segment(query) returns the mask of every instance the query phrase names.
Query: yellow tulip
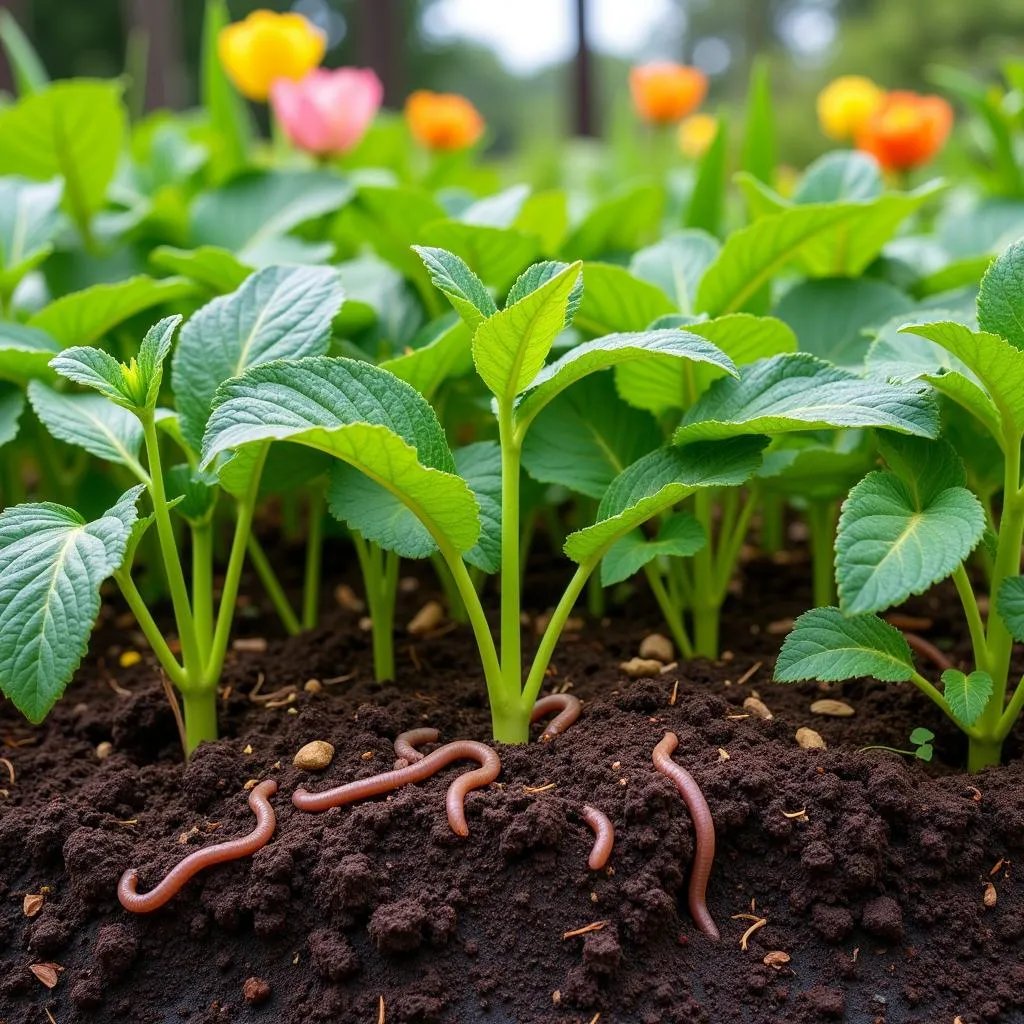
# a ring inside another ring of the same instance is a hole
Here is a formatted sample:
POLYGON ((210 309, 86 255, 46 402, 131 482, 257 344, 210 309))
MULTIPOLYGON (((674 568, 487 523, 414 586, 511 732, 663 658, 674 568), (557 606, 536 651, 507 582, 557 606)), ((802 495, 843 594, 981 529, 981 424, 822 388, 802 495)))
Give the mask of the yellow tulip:
POLYGON ((843 141, 854 138, 883 102, 885 92, 869 79, 862 76, 842 76, 832 81, 818 96, 817 107, 819 122, 824 133, 835 140, 843 141))
POLYGON ((693 160, 699 160, 706 152, 716 138, 719 128, 718 118, 708 114, 694 114, 687 118, 680 124, 677 137, 680 150, 687 157, 693 160))
POLYGON ((273 83, 280 79, 300 80, 320 64, 326 50, 326 35, 302 16, 294 13, 280 14, 266 10, 256 10, 242 21, 227 26, 221 31, 218 41, 219 58, 229 77, 242 94, 251 100, 266 101, 273 83))

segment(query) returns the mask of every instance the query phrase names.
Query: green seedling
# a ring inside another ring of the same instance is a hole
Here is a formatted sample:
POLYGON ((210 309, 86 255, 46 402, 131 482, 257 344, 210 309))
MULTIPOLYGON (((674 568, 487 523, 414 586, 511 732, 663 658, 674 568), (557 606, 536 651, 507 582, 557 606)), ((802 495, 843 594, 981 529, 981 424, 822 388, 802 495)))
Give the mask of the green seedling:
POLYGON ((872 750, 884 750, 900 755, 911 756, 926 762, 931 762, 934 753, 933 744, 935 737, 934 733, 924 727, 918 727, 912 731, 909 737, 909 741, 915 749, 907 750, 881 745, 871 745, 859 748, 859 752, 864 752, 872 750))

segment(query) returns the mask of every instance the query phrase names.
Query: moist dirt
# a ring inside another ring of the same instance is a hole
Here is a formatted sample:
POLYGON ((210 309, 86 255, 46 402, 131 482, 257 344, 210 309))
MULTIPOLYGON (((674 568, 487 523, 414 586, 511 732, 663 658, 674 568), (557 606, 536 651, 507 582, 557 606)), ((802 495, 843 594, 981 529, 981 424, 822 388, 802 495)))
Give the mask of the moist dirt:
MULTIPOLYGON (((397 636, 397 682, 373 683, 370 641, 356 610, 328 602, 320 629, 282 639, 270 611, 254 599, 243 611, 220 702, 221 739, 182 763, 175 722, 150 657, 115 602, 107 608, 89 659, 50 718, 37 729, 0 704, 0 1007, 1 1023, 156 1022, 606 1024, 762 1024, 845 1021, 863 1024, 969 1024, 1024 1020, 1024 908, 1017 866, 1024 863, 1024 778, 1020 730, 1007 745, 1005 766, 973 777, 960 772, 964 750, 956 729, 909 685, 776 686, 769 675, 787 620, 809 605, 806 564, 750 563, 725 616, 722 661, 683 663, 655 678, 629 679, 618 669, 659 621, 647 599, 629 596, 600 620, 581 613, 557 650, 545 693, 568 688, 585 702, 581 719, 553 743, 498 748, 503 766, 499 782, 468 796, 469 837, 454 836, 444 815, 444 792, 462 765, 382 798, 316 815, 297 812, 288 800, 295 787, 321 789, 392 768, 394 736, 414 726, 436 726, 443 739, 489 740, 489 716, 470 631, 445 625, 432 637, 397 636), (145 892, 189 852, 251 831, 245 784, 275 778, 277 832, 252 858, 210 868, 155 914, 131 916, 115 898, 120 873, 135 866, 145 892), (723 937, 715 944, 697 932, 686 910, 686 883, 695 845, 688 815, 671 782, 653 769, 650 752, 668 729, 679 735, 677 758, 701 784, 715 818, 718 848, 707 901, 723 937), (580 816, 585 803, 607 812, 618 834, 607 869, 587 870, 592 834, 580 816), (936 733, 934 762, 857 748, 878 743, 903 748, 916 725, 936 733), (295 751, 313 739, 335 746, 333 762, 319 773, 293 767, 295 751), (823 696, 846 702, 855 714, 830 718, 809 710, 823 696), (804 750, 793 737, 800 726, 816 730, 828 748, 804 750), (768 706, 770 721, 743 705, 752 695, 768 706), (142 662, 121 668, 121 655, 142 650, 142 662)), ((968 650, 950 618, 951 594, 942 590, 910 606, 918 630, 958 658, 968 650)), ((562 579, 543 572, 531 576, 526 599, 536 610, 554 604, 562 579)), ((429 575, 403 586, 398 622, 405 623, 433 593, 429 575)))

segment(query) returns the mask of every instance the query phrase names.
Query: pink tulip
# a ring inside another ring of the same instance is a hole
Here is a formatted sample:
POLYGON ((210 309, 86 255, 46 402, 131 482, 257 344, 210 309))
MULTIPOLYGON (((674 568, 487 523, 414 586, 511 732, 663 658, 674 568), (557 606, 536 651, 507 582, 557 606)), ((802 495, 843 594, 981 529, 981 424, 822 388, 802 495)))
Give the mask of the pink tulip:
POLYGON ((382 103, 384 87, 375 72, 369 69, 342 68, 335 70, 315 69, 299 81, 282 78, 275 81, 271 88, 271 101, 275 115, 291 141, 303 150, 319 155, 344 153, 352 149, 362 138, 382 103))

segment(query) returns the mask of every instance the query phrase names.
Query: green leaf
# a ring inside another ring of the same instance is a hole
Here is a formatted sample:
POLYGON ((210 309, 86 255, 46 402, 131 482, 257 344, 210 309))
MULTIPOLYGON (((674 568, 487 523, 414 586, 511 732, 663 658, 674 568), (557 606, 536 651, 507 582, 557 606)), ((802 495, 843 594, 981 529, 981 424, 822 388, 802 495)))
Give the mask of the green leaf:
POLYGON ((59 209, 63 192, 63 184, 60 180, 44 183, 37 183, 16 177, 0 178, 0 295, 11 295, 22 278, 44 260, 53 251, 53 242, 61 227, 59 209))
POLYGON ((771 87, 768 61, 763 57, 756 59, 750 75, 741 162, 743 170, 762 182, 769 183, 774 179, 778 148, 776 134, 775 105, 771 87))
POLYGON ((189 238, 193 247, 216 246, 236 254, 243 263, 263 268, 275 262, 284 262, 279 242, 292 230, 309 221, 340 210, 354 195, 353 185, 335 174, 325 171, 263 171, 248 173, 235 178, 218 189, 201 194, 193 204, 189 238))
POLYGON ((173 504, 174 511, 191 525, 200 525, 210 521, 216 504, 219 489, 215 475, 194 470, 187 462, 168 468, 164 476, 166 492, 169 503, 173 504))
MULTIPOLYGON (((520 301, 559 274, 568 269, 569 264, 558 261, 544 261, 528 267, 516 280, 507 294, 505 302, 506 307, 520 301)), ((583 296, 584 288, 583 276, 580 274, 571 292, 567 306, 564 326, 569 327, 577 313, 583 296)))
POLYGON ((899 630, 873 615, 844 616, 837 608, 817 608, 801 614, 783 644, 775 666, 774 681, 786 683, 805 680, 836 681, 865 677, 891 682, 911 680, 914 670, 910 648, 899 630))
POLYGON ((49 363, 55 372, 69 380, 97 391, 107 400, 120 406, 133 404, 126 391, 123 366, 112 356, 104 350, 84 346, 65 349, 49 363))
POLYGON ((991 675, 987 672, 973 671, 968 675, 954 669, 948 669, 942 673, 943 691, 946 701, 958 723, 969 729, 982 715, 992 695, 994 687, 991 675))
POLYGON ((751 477, 759 467, 766 439, 759 437, 742 437, 720 442, 700 443, 683 447, 673 446, 663 447, 637 460, 612 482, 601 501, 595 523, 569 535, 564 546, 566 556, 579 563, 598 560, 620 539, 647 521, 702 488, 739 486, 751 477))
POLYGON ((913 730, 909 737, 910 742, 916 745, 930 743, 935 739, 935 735, 932 731, 922 727, 918 727, 913 730))
POLYGON ((1017 241, 1005 249, 991 264, 983 277, 977 303, 979 325, 985 331, 1004 338, 1017 350, 1024 349, 1024 241, 1017 241))
POLYGON ((580 344, 555 361, 543 367, 520 397, 516 413, 517 422, 522 426, 529 424, 539 411, 559 393, 585 376, 626 362, 651 358, 668 359, 695 364, 709 364, 734 377, 739 375, 732 361, 715 346, 697 335, 680 329, 610 335, 580 344))
POLYGON ((843 202, 867 202, 879 198, 883 192, 884 184, 880 168, 876 160, 870 155, 853 150, 838 150, 825 154, 809 166, 793 197, 794 202, 801 205, 843 202))
POLYGON ((149 409, 155 409, 163 378, 163 366, 172 346, 174 334, 184 318, 178 314, 161 320, 148 330, 142 341, 137 359, 138 373, 139 377, 135 391, 137 398, 137 404, 149 409))
POLYGON ((669 297, 658 287, 634 276, 624 268, 610 264, 585 263, 583 267, 584 292, 579 309, 574 319, 574 326, 587 335, 594 336, 644 330, 660 317, 678 312, 669 297))
POLYGON ((470 328, 462 321, 441 320, 429 325, 416 339, 423 339, 423 344, 389 360, 382 361, 379 365, 413 386, 419 392, 430 399, 445 382, 464 376, 473 369, 470 328))
POLYGON ((13 322, 0 321, 0 378, 22 383, 33 378, 50 379, 53 375, 48 363, 61 349, 60 345, 44 331, 13 322))
POLYGON ((159 269, 188 278, 218 294, 225 294, 237 289, 252 272, 253 268, 241 262, 228 250, 212 246, 203 246, 189 251, 168 246, 159 246, 150 253, 150 262, 159 269))
POLYGON ((0 689, 31 722, 39 723, 59 698, 86 651, 101 602, 100 585, 120 566, 137 512, 135 508, 142 486, 130 490, 99 520, 87 524, 75 510, 51 503, 19 505, 0 512, 0 689))
POLYGON ((20 417, 24 409, 25 401, 25 396, 21 389, 0 380, 0 447, 9 443, 17 437, 20 417))
POLYGON ((721 232, 727 185, 728 143, 729 128, 728 121, 724 114, 720 114, 714 139, 705 152, 700 162, 695 183, 686 214, 685 224, 689 228, 703 230, 716 235, 721 232))
POLYGON ((687 412, 675 436, 676 443, 749 434, 775 434, 798 430, 874 426, 925 437, 937 437, 940 427, 936 403, 923 385, 890 385, 860 378, 851 372, 830 365, 807 354, 799 353, 762 360, 745 368, 739 380, 725 377, 713 383, 708 391, 687 412))
POLYGON ((1019 642, 1024 642, 1024 577, 1014 576, 1003 580, 1000 586, 997 597, 997 610, 1011 636, 1019 642))
POLYGON ((10 11, 0 9, 0 40, 15 80, 19 96, 23 96, 42 91, 49 84, 49 76, 33 46, 10 11))
POLYGON ((465 561, 489 574, 499 572, 501 562, 502 471, 500 446, 494 441, 482 441, 458 449, 454 454, 458 475, 468 484, 478 503, 481 529, 477 544, 463 555, 465 561))
POLYGON ((565 239, 569 226, 567 197, 562 190, 551 190, 532 194, 526 199, 513 225, 521 231, 535 236, 539 239, 542 253, 546 256, 554 256, 565 239))
POLYGON ((344 300, 337 272, 331 267, 268 267, 251 276, 236 292, 216 298, 194 314, 182 329, 172 365, 172 381, 183 434, 190 445, 198 451, 217 388, 224 381, 264 362, 326 353, 329 344, 332 320, 344 300))
POLYGON ((836 575, 841 608, 847 615, 878 611, 898 604, 911 595, 922 593, 935 583, 949 576, 970 554, 982 538, 986 522, 984 510, 975 496, 963 485, 963 468, 951 447, 945 443, 928 444, 903 438, 900 447, 905 471, 916 475, 905 479, 894 472, 872 472, 852 489, 840 515, 836 544, 836 575))
POLYGON ((498 308, 483 282, 460 257, 444 249, 413 245, 413 250, 419 255, 426 267, 433 285, 445 294, 455 309, 470 328, 474 329, 488 317, 496 313, 498 308))
POLYGON ((231 21, 226 0, 207 0, 203 24, 200 85, 201 107, 208 113, 210 124, 209 139, 212 151, 211 160, 218 181, 224 180, 245 164, 254 131, 247 107, 228 79, 219 55, 218 41, 221 32, 231 21))
POLYGON ((580 272, 580 264, 572 264, 527 296, 490 317, 476 329, 472 342, 474 361, 477 371, 487 386, 501 401, 510 402, 534 380, 541 368, 555 338, 564 326, 569 300, 580 272))
POLYGON ((822 439, 820 435, 795 433, 777 438, 766 454, 762 471, 758 474, 762 487, 791 498, 797 496, 808 501, 842 501, 850 490, 876 463, 875 445, 869 443, 869 432, 859 430, 829 431, 822 439))
MULTIPOLYGON (((703 275, 716 258, 720 250, 720 243, 712 235, 700 230, 688 230, 670 233, 660 242, 635 252, 628 269, 635 277, 655 285, 671 299, 678 311, 688 315, 692 314, 698 286, 703 275)), ((584 277, 589 273, 585 266, 584 277)))
POLYGON ((539 415, 526 435, 522 452, 523 466, 533 479, 543 483, 558 484, 595 499, 600 499, 614 479, 628 466, 663 443, 662 433, 656 421, 648 414, 625 404, 617 395, 610 374, 597 374, 582 381, 553 400, 539 415))
POLYGON ((51 434, 60 440, 83 449, 100 459, 129 467, 143 475, 138 459, 143 439, 142 425, 134 414, 100 395, 86 394, 66 394, 55 391, 40 381, 33 381, 29 384, 28 396, 36 415, 51 434))
POLYGON ((530 193, 530 186, 523 184, 511 186, 503 191, 476 201, 462 212, 459 218, 464 224, 500 228, 508 228, 514 226, 530 193))
POLYGON ((661 189, 652 185, 637 185, 624 190, 592 207, 583 219, 570 233, 562 245, 561 257, 567 260, 590 260, 619 253, 632 252, 656 237, 664 205, 664 197, 661 189))
MULTIPOLYGON (((616 384, 620 394, 632 405, 660 415, 670 409, 683 409, 707 389, 713 381, 724 376, 722 371, 707 363, 690 365, 668 358, 653 356, 647 359, 619 365, 615 368, 616 384)), ((742 313, 687 324, 684 330, 712 342, 737 366, 742 366, 773 355, 796 351, 797 340, 789 327, 777 319, 742 313)))
POLYGON ((58 176, 64 179, 64 201, 66 209, 79 226, 88 224, 92 214, 102 206, 126 137, 127 117, 121 98, 122 86, 118 81, 73 79, 54 83, 42 91, 28 96, 0 112, 0 174, 19 174, 37 181, 49 181, 58 176))
POLYGON ((537 238, 512 228, 477 226, 450 220, 441 220, 424 226, 418 238, 429 247, 449 251, 460 257, 472 272, 485 282, 499 290, 506 288, 519 273, 539 255, 540 247, 537 238))
POLYGON ((30 325, 46 332, 63 347, 95 344, 117 326, 140 313, 165 304, 174 304, 197 293, 196 285, 182 278, 155 279, 141 275, 115 284, 100 284, 64 296, 49 304, 29 320, 30 325))
POLYGON ((601 564, 601 582, 603 587, 609 587, 628 579, 649 563, 660 557, 688 557, 702 549, 707 544, 707 536, 701 524, 689 513, 681 512, 664 521, 655 539, 649 539, 639 530, 635 530, 620 539, 605 555, 601 564))
POLYGON ((798 339, 800 349, 840 366, 859 367, 864 361, 870 343, 864 330, 880 327, 894 317, 911 310, 913 305, 906 295, 887 283, 864 278, 831 278, 804 281, 791 288, 778 304, 775 314, 792 328, 798 339))
POLYGON ((240 453, 220 471, 221 482, 232 494, 251 473, 245 449, 260 448, 270 440, 286 440, 323 451, 354 466, 406 504, 435 539, 464 552, 476 546, 480 530, 478 504, 467 484, 456 475, 454 460, 433 410, 413 388, 378 367, 342 358, 314 357, 259 366, 221 385, 203 442, 203 467, 210 465, 218 455, 234 449, 240 453))

